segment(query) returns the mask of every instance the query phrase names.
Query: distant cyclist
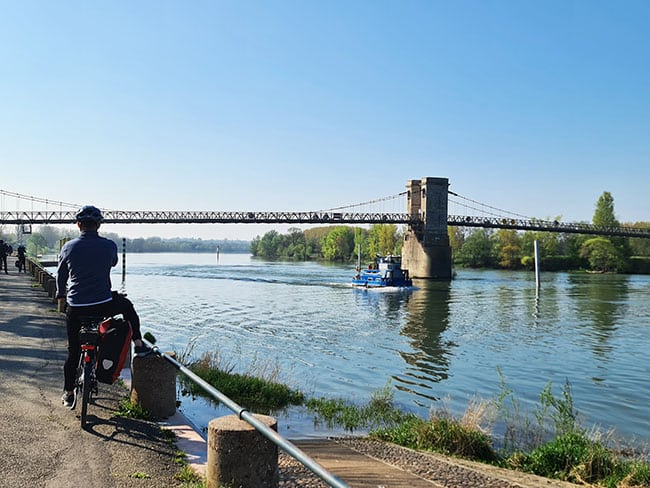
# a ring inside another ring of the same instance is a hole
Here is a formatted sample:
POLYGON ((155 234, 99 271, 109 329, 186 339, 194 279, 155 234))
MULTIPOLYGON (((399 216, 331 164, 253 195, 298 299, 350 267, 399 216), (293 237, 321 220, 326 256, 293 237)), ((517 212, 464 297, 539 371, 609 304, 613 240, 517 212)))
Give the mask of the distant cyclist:
POLYGON ((118 263, 117 245, 109 239, 99 236, 98 231, 103 218, 99 209, 90 205, 81 208, 76 215, 76 221, 81 236, 67 242, 60 251, 57 275, 57 297, 61 310, 64 300, 67 304, 66 319, 68 343, 68 355, 64 367, 64 392, 62 399, 64 406, 71 408, 75 406, 74 389, 75 375, 80 356, 79 332, 81 325, 80 318, 84 316, 102 316, 107 317, 122 313, 131 323, 136 354, 142 355, 151 351, 142 343, 139 319, 130 301, 123 296, 111 291, 110 269, 118 263))

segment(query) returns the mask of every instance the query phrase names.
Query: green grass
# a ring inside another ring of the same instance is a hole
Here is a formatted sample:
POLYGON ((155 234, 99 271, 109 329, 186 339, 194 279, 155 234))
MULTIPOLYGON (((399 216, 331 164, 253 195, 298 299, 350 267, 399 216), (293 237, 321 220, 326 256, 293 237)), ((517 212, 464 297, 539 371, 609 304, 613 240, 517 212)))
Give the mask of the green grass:
MULTIPOLYGON (((277 370, 263 378, 249 374, 235 374, 231 366, 224 366, 215 354, 207 354, 189 364, 190 369, 224 394, 243 406, 259 413, 269 413, 280 410, 290 405, 303 405, 314 414, 314 424, 325 424, 330 428, 341 427, 348 431, 369 430, 372 438, 419 450, 439 452, 444 454, 488 463, 545 477, 609 488, 627 488, 639 486, 650 486, 650 466, 642 456, 632 459, 621 456, 596 432, 588 432, 581 428, 579 421, 580 416, 574 404, 570 383, 566 381, 559 395, 554 394, 552 384, 547 384, 540 394, 538 404, 527 411, 510 390, 500 372, 501 389, 494 399, 471 401, 462 417, 455 417, 443 408, 433 411, 427 420, 395 408, 390 384, 372 394, 370 401, 364 405, 356 405, 343 399, 311 398, 276 381, 277 370), (495 447, 491 432, 495 424, 501 428, 500 447, 495 447)), ((186 377, 183 383, 185 389, 193 394, 205 394, 186 377)))
POLYGON ((172 431, 165 428, 161 428, 161 435, 163 439, 167 441, 174 450, 172 462, 180 467, 179 471, 174 476, 175 480, 182 482, 182 486, 186 488, 204 488, 206 485, 201 476, 194 472, 187 462, 185 453, 177 448, 176 444, 177 440, 176 434, 172 431))
POLYGON ((136 479, 149 479, 152 477, 148 474, 143 472, 135 472, 131 474, 130 477, 136 479))
POLYGON ((182 468, 174 477, 177 480, 186 483, 190 483, 194 486, 203 486, 203 481, 201 477, 191 469, 188 465, 184 465, 182 468))
MULTIPOLYGON (((206 353, 199 359, 188 364, 188 368, 194 373, 209 383, 226 396, 249 410, 267 414, 287 407, 291 405, 300 405, 304 403, 305 397, 303 393, 271 379, 266 379, 248 374, 237 374, 223 368, 216 355, 206 353)), ((187 378, 182 374, 181 381, 185 392, 194 395, 199 395, 213 400, 212 396, 206 394, 203 389, 187 378)))
POLYGON ((324 398, 310 399, 305 402, 305 406, 315 414, 314 420, 316 424, 324 423, 328 428, 341 427, 350 432, 357 430, 397 425, 411 418, 411 414, 404 413, 393 407, 393 395, 389 385, 374 392, 367 405, 359 406, 351 404, 343 399, 330 399, 324 398))
POLYGON ((127 397, 121 399, 119 405, 118 410, 114 412, 114 416, 119 417, 125 417, 146 420, 152 420, 151 414, 139 404, 135 404, 127 397))
POLYGON ((487 462, 493 462, 498 459, 497 452, 493 449, 491 439, 484 433, 464 426, 458 421, 454 419, 441 418, 428 420, 412 417, 394 428, 386 429, 378 429, 372 433, 372 437, 418 450, 439 452, 446 455, 487 462))
POLYGON ((550 478, 562 480, 580 484, 587 484, 612 488, 619 488, 637 486, 650 486, 650 464, 641 461, 625 459, 617 455, 601 443, 589 438, 584 431, 573 431, 564 434, 546 443, 527 454, 516 453, 503 461, 502 465, 507 468, 514 469, 550 478))

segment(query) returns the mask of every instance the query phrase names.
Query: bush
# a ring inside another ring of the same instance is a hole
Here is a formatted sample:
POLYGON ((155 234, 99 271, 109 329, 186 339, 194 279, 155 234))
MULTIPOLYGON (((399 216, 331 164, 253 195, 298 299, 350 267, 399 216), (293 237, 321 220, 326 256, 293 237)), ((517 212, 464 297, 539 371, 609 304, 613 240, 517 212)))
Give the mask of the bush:
POLYGON ((541 476, 575 482, 592 482, 610 477, 615 472, 620 470, 616 458, 601 444, 591 441, 581 432, 574 431, 564 434, 536 449, 526 457, 520 465, 524 470, 541 476))
POLYGON ((418 450, 427 450, 474 460, 491 462, 497 460, 497 456, 492 446, 489 436, 479 431, 462 426, 460 422, 454 419, 442 418, 427 421, 413 417, 391 429, 381 429, 373 433, 373 437, 418 450))

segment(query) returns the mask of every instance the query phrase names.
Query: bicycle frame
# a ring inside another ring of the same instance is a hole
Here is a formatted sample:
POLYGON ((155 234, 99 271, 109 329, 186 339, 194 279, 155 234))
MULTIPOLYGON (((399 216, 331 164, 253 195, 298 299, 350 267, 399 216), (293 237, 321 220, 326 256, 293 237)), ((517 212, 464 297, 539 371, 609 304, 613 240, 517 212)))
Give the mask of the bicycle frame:
POLYGON ((102 317, 85 317, 81 319, 81 326, 79 334, 81 354, 77 372, 77 378, 75 384, 75 398, 81 397, 81 427, 85 428, 87 421, 87 408, 92 399, 92 395, 98 393, 98 388, 95 370, 97 361, 97 348, 100 342, 99 324, 105 319, 102 317))

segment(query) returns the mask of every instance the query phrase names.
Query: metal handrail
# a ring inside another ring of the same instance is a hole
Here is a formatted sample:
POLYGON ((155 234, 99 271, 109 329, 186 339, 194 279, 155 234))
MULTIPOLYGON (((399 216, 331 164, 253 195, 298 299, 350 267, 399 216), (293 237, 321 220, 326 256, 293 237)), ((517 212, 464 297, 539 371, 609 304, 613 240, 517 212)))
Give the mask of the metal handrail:
MULTIPOLYGON (((158 347, 143 338, 142 341, 151 347, 152 351, 158 356, 161 357, 187 376, 217 400, 225 405, 237 415, 239 419, 247 422, 263 435, 301 463, 315 474, 331 487, 336 488, 351 488, 347 484, 329 472, 323 467, 296 446, 281 436, 275 431, 262 422, 257 419, 246 409, 242 407, 201 378, 186 367, 168 355, 160 351, 158 347)), ((48 275, 53 276, 36 262, 32 261, 34 266, 39 268, 48 275)))
POLYGON ((145 339, 142 341, 150 346, 155 354, 164 359, 188 377, 218 401, 222 403, 239 417, 239 419, 246 421, 260 433, 297 460, 310 470, 330 486, 336 488, 350 488, 347 484, 329 472, 323 467, 296 446, 281 436, 275 431, 253 416, 247 409, 242 407, 208 383, 172 357, 160 351, 158 347, 154 345, 145 339))

